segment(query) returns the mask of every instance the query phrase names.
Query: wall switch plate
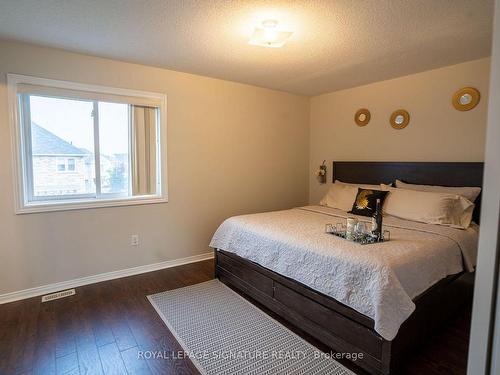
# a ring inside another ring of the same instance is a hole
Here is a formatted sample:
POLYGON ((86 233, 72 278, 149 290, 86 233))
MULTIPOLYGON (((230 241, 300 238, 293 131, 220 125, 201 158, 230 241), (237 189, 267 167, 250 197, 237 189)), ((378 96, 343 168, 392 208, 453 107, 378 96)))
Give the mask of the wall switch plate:
POLYGON ((135 234, 133 235, 131 235, 130 240, 130 245, 133 246, 138 246, 139 244, 139 235, 135 234))

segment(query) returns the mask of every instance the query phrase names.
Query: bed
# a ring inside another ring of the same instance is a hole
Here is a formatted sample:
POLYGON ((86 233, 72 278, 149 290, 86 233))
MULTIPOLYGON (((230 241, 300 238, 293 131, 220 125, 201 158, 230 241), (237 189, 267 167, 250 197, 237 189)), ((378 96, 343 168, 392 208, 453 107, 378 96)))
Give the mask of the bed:
MULTIPOLYGON (((395 370, 410 349, 424 340, 455 311, 470 300, 472 293, 472 283, 477 247, 478 226, 474 225, 465 231, 434 225, 416 223, 394 218, 386 218, 384 224, 391 232, 392 240, 387 243, 361 246, 324 234, 324 224, 345 220, 346 212, 316 205, 288 210, 234 217, 224 222, 215 234, 211 244, 216 250, 216 276, 223 282, 255 300, 337 352, 346 353, 362 353, 355 364, 374 374, 388 374, 395 370)), ((410 183, 452 186, 482 186, 482 163, 396 163, 374 162, 334 162, 333 167, 333 178, 346 182, 371 184, 391 182, 398 178, 410 183)), ((478 222, 480 201, 478 197, 474 218, 478 222)))

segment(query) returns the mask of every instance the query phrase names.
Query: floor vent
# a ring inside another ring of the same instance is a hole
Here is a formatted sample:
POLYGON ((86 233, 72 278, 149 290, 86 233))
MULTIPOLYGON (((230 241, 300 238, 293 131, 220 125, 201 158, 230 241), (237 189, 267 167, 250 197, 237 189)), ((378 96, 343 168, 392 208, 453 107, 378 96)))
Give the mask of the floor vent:
POLYGON ((50 294, 42 296, 42 302, 46 302, 74 295, 76 294, 75 289, 68 289, 70 290, 66 290, 50 294))

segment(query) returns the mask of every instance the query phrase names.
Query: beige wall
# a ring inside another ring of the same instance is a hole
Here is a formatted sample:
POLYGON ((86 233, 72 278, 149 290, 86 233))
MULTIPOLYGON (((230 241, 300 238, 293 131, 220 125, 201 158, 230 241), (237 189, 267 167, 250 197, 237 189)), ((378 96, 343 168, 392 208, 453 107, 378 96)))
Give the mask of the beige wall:
POLYGON ((322 95, 311 98, 310 119, 310 203, 317 203, 326 191, 331 180, 331 164, 332 160, 343 161, 367 160, 374 161, 483 161, 484 153, 490 58, 486 58, 448 67, 322 95), (458 112, 451 106, 451 96, 458 89, 465 86, 473 86, 480 90, 482 97, 478 107, 468 112, 458 112), (406 129, 394 130, 389 124, 388 120, 392 111, 401 108, 408 110, 412 120, 406 129), (358 127, 354 122, 354 112, 363 107, 369 108, 372 116, 370 123, 364 127, 358 127), (314 171, 325 158, 328 164, 328 184, 320 185, 314 177, 314 171))
POLYGON ((209 252, 208 244, 212 234, 221 221, 230 215, 292 207, 306 203, 308 195, 309 103, 307 98, 231 82, 27 45, 0 41, 0 294, 106 272, 209 252), (169 203, 163 204, 20 215, 15 215, 11 163, 11 150, 7 106, 6 73, 17 73, 64 80, 166 93, 168 97, 168 159, 169 203), (141 243, 138 248, 128 246, 130 234, 139 234, 141 243))

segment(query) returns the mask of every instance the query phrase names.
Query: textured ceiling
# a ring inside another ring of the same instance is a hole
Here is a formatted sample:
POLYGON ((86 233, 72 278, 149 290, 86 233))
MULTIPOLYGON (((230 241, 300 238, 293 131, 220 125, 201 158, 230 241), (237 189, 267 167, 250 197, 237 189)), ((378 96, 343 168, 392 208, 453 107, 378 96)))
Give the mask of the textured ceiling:
POLYGON ((312 0, 308 1, 166 0, 0 0, 0 38, 18 40, 101 56, 241 82, 300 94, 311 95, 332 91, 488 56, 490 52, 493 0, 312 0), (246 44, 254 27, 269 18, 274 18, 294 32, 288 43, 280 49, 265 48, 246 44))

